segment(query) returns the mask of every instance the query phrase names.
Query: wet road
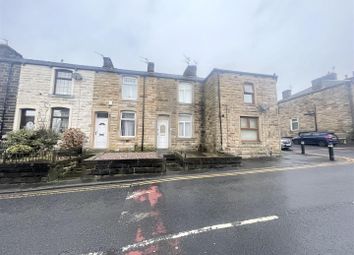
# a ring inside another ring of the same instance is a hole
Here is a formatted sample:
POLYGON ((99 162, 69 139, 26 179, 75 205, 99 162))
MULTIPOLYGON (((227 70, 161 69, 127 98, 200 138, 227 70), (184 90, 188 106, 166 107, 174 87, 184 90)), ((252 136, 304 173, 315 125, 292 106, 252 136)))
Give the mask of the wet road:
POLYGON ((326 166, 261 173, 257 172, 234 176, 173 181, 127 188, 118 188, 33 197, 0 200, 0 254, 124 254, 131 255, 154 254, 352 254, 354 249, 354 165, 332 162, 326 166))

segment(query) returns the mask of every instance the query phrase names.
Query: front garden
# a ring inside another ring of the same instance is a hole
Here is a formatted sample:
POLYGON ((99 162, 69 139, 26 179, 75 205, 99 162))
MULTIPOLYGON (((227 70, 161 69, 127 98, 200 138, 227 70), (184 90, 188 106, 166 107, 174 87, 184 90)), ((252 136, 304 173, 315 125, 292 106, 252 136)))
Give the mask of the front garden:
POLYGON ((53 180, 75 175, 80 169, 79 165, 86 156, 86 154, 83 150, 83 144, 85 140, 85 136, 83 132, 78 129, 71 128, 66 130, 63 134, 59 134, 51 130, 47 129, 28 130, 24 129, 8 133, 7 137, 1 143, 0 150, 0 183, 12 183, 35 182, 53 180))

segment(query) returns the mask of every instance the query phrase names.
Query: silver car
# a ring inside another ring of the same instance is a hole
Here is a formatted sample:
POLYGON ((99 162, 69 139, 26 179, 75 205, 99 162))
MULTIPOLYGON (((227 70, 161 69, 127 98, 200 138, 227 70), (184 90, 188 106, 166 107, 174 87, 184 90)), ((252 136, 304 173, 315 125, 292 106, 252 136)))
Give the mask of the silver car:
POLYGON ((281 139, 281 149, 284 150, 289 150, 292 146, 292 140, 289 138, 284 137, 282 138, 281 139))

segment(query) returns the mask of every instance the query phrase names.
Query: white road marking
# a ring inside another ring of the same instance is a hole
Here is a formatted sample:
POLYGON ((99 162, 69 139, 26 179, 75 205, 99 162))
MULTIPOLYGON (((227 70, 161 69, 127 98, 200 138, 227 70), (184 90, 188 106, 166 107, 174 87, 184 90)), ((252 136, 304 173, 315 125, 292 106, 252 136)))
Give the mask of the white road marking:
POLYGON ((163 241, 185 237, 190 235, 194 235, 203 233, 208 232, 213 230, 217 230, 248 225, 258 223, 270 221, 274 220, 279 219, 279 217, 275 215, 271 215, 273 216, 269 216, 251 219, 242 221, 238 221, 229 223, 219 224, 205 227, 193 230, 186 231, 175 234, 172 234, 146 240, 136 243, 125 246, 121 248, 123 253, 134 249, 146 247, 147 246, 158 242, 163 241))

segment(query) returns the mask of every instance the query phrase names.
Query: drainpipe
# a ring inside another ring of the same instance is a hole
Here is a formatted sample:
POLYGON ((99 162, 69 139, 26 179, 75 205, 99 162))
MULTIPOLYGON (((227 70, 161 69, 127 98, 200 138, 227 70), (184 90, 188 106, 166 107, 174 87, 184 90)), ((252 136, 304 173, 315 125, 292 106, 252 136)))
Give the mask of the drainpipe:
POLYGON ((217 72, 217 82, 218 88, 217 86, 218 90, 218 100, 219 116, 220 133, 220 141, 221 147, 221 151, 223 151, 223 140, 222 123, 221 106, 220 89, 220 79, 219 72, 217 72))
POLYGON ((146 87, 145 80, 146 82, 146 78, 144 75, 143 80, 143 96, 142 113, 142 130, 141 147, 141 151, 144 151, 144 127, 145 111, 145 99, 146 91, 146 87))
POLYGON ((8 74, 8 78, 7 80, 5 94, 3 104, 3 109, 1 121, 0 132, 0 139, 2 140, 4 125, 4 121, 7 105, 9 89, 10 84, 12 79, 13 67, 13 65, 15 64, 11 63, 10 68, 8 74))

